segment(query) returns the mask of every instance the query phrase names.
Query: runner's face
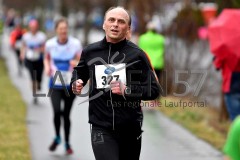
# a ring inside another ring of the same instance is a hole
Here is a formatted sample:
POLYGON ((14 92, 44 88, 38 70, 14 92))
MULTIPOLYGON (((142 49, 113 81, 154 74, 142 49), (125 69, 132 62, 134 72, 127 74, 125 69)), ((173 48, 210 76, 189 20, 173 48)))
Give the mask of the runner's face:
POLYGON ((32 33, 36 33, 38 30, 38 25, 36 24, 32 25, 30 25, 29 28, 32 33))
POLYGON ((68 36, 68 26, 66 22, 60 22, 57 27, 56 30, 57 35, 59 39, 60 40, 66 40, 68 36))
POLYGON ((127 34, 130 30, 129 21, 129 17, 127 13, 124 9, 118 8, 111 10, 107 13, 104 21, 103 28, 105 30, 106 36, 108 42, 116 43, 124 39, 126 39, 125 38, 127 34))

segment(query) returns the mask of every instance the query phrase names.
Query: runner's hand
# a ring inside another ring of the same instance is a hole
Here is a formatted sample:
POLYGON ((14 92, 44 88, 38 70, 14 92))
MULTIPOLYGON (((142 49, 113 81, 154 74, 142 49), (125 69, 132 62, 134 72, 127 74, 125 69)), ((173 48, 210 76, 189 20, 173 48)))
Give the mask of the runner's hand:
POLYGON ((71 68, 72 67, 76 67, 78 63, 78 61, 76 60, 71 60, 70 63, 71 68))
POLYGON ((25 58, 23 54, 19 54, 21 55, 19 57, 21 61, 24 61, 24 57, 25 58))
POLYGON ((124 95, 124 91, 126 87, 122 82, 118 81, 112 81, 110 85, 111 89, 111 90, 113 94, 124 95))
POLYGON ((79 95, 80 95, 83 87, 83 81, 81 79, 77 79, 79 80, 74 81, 72 85, 72 90, 74 94, 79 95))
POLYGON ((45 66, 44 71, 47 76, 50 76, 51 74, 51 69, 50 68, 45 66))

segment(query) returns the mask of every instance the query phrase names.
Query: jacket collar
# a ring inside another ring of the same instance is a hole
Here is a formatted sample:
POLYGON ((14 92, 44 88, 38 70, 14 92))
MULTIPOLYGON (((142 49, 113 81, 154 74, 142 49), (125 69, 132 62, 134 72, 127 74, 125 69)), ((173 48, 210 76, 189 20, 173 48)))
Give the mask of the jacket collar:
POLYGON ((117 43, 113 43, 107 42, 106 37, 104 37, 104 38, 101 42, 101 43, 104 47, 109 48, 111 45, 111 50, 117 50, 121 49, 125 46, 127 42, 126 38, 123 40, 117 43))

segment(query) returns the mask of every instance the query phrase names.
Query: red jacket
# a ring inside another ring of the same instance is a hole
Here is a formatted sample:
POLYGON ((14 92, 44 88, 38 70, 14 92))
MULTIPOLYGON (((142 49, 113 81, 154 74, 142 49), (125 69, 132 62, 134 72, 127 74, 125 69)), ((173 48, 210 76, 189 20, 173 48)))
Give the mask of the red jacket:
POLYGON ((9 38, 10 42, 10 44, 13 48, 17 40, 21 39, 22 35, 27 31, 21 28, 16 28, 11 32, 10 36, 10 40, 9 38))
POLYGON ((213 62, 214 64, 217 69, 221 69, 222 73, 223 82, 222 85, 222 89, 224 93, 229 93, 237 90, 240 91, 240 79, 239 81, 240 73, 240 60, 238 57, 231 55, 233 56, 228 55, 228 57, 215 57, 214 61, 213 62), (237 77, 239 78, 236 78, 237 77))

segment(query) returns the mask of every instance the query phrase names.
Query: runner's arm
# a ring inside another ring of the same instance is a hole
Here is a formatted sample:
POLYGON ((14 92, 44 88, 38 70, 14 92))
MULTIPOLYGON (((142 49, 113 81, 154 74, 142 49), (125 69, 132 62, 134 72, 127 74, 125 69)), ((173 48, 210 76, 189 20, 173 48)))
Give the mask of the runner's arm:
POLYGON ((82 50, 82 46, 80 41, 77 41, 76 44, 76 52, 74 57, 70 62, 70 64, 72 68, 76 67, 80 59, 82 50))
POLYGON ((77 66, 75 67, 74 68, 73 73, 72 71, 72 76, 70 86, 72 86, 72 83, 77 80, 80 79, 83 81, 83 86, 85 86, 89 78, 89 69, 86 63, 85 56, 85 54, 83 50, 81 56, 81 57, 79 62, 77 66))
POLYGON ((44 48, 44 53, 43 51, 44 55, 44 71, 46 75, 50 76, 51 74, 51 58, 49 46, 49 43, 47 42, 44 48))
POLYGON ((23 41, 20 53, 20 59, 23 61, 25 57, 26 49, 26 45, 24 41, 23 41))
POLYGON ((78 54, 76 54, 72 60, 70 62, 71 67, 73 67, 77 66, 78 63, 80 59, 80 55, 78 54))
POLYGON ((46 74, 46 75, 50 76, 51 74, 50 60, 51 58, 49 53, 47 52, 45 52, 44 55, 44 70, 46 74))

